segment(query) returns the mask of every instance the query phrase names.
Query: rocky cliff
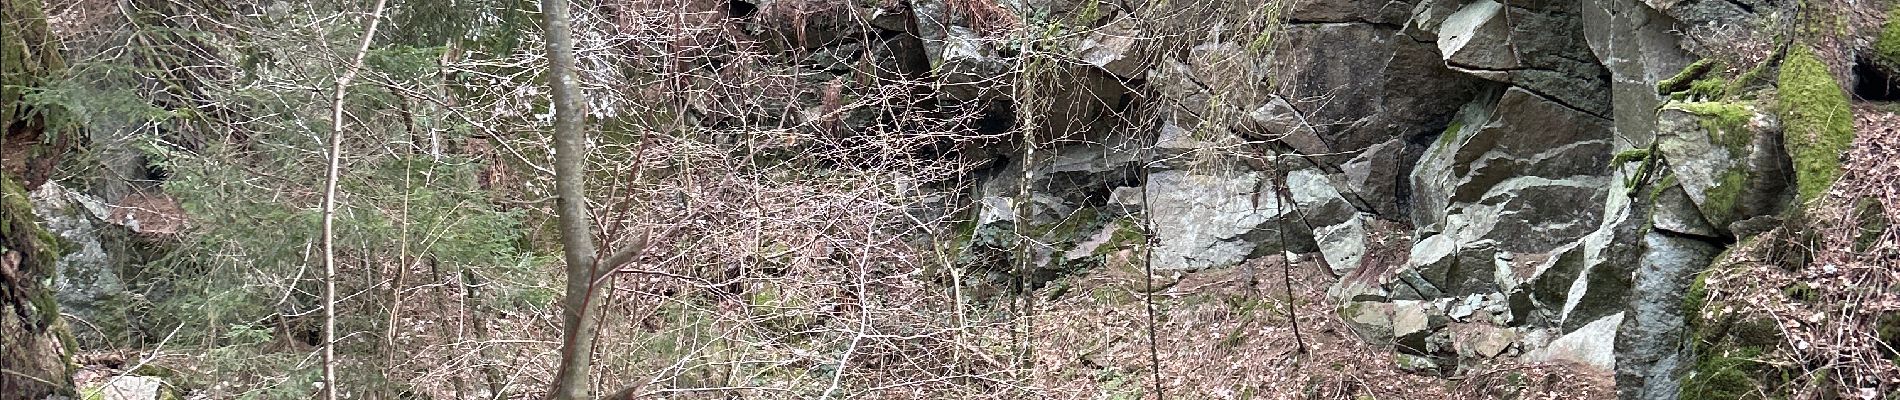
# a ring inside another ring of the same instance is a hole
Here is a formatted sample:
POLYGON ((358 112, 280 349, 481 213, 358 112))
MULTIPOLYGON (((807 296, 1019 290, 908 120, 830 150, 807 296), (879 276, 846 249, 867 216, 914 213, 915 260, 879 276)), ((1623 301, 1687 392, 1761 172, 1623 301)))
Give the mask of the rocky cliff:
MULTIPOLYGON (((1554 0, 1313 0, 1212 5, 1039 1, 1003 2, 1000 7, 1085 28, 1042 42, 1065 51, 1052 95, 1062 112, 1042 114, 1000 81, 960 81, 956 99, 999 102, 1052 120, 1081 122, 1137 113, 1143 117, 1100 123, 1043 124, 1049 134, 988 155, 1000 166, 983 175, 963 237, 967 264, 1036 285, 1104 263, 1100 249, 1126 240, 1153 244, 1152 269, 1189 271, 1228 268, 1263 256, 1316 252, 1338 279, 1331 294, 1361 336, 1429 362, 1426 373, 1447 374, 1493 359, 1576 362, 1615 373, 1623 398, 1674 398, 1696 363, 1684 300, 1697 276, 1726 249, 1770 229, 1827 191, 1855 134, 1849 101, 1883 98, 1851 87, 1891 88, 1874 30, 1892 6, 1877 2, 1554 0), (1040 240, 1024 249, 996 240, 1019 230, 1040 240)), ((990 76, 1014 63, 1007 44, 1025 39, 988 36, 957 4, 924 1, 910 5, 932 71, 947 78, 990 76)))
MULTIPOLYGON (((1491 364, 1534 363, 1577 365, 1614 378, 1619 397, 1630 399, 1721 398, 1825 386, 1797 373, 1824 369, 1865 399, 1897 390, 1894 370, 1848 374, 1835 364, 1769 365, 1748 357, 1808 344, 1815 333, 1770 326, 1801 315, 1751 312, 1750 302, 1814 298, 1899 300, 1895 288, 1792 291, 1794 277, 1739 289, 1736 276, 1767 270, 1815 279, 1873 275, 1849 266, 1899 251, 1900 238, 1884 225, 1858 236, 1820 232, 1822 217, 1843 209, 1900 220, 1890 172, 1867 133, 1892 141, 1900 87, 1900 2, 1881 0, 927 0, 893 1, 736 0, 682 2, 681 32, 662 57, 627 49, 642 67, 677 74, 663 91, 695 92, 636 120, 684 132, 756 134, 763 126, 790 139, 749 142, 747 158, 812 153, 859 136, 918 131, 945 137, 915 156, 958 167, 952 177, 919 184, 942 192, 914 213, 956 221, 932 242, 945 242, 958 279, 979 301, 1002 293, 1054 299, 1076 277, 1137 270, 1146 279, 1245 269, 1270 261, 1315 260, 1337 319, 1364 342, 1394 350, 1394 365, 1416 375, 1460 377, 1491 364), (748 77, 737 89, 697 71, 748 77), (1870 204, 1843 192, 1888 192, 1870 204), (1861 258, 1814 249, 1860 249, 1861 258)), ((26 257, 28 273, 61 275, 59 301, 78 315, 101 318, 118 282, 94 225, 146 229, 90 205, 108 200, 53 188, 32 192, 44 223, 75 251, 26 257)), ((1854 323, 1889 327, 1865 343, 1900 344, 1900 319, 1871 306, 1854 323)), ((37 346, 51 346, 50 316, 27 320, 37 346)), ((9 180, 8 211, 30 209, 9 180)), ((1857 365, 1894 360, 1891 346, 1857 365)), ((817 157, 825 167, 868 161, 817 157)), ((20 157, 8 141, 8 170, 20 157)), ((10 96, 4 121, 16 125, 10 96)))

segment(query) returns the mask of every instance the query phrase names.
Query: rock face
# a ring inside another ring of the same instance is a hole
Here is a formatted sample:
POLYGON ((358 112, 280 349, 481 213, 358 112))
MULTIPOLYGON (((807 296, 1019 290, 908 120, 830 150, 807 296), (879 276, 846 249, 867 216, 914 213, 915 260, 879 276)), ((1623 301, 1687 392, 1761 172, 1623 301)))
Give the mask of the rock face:
MULTIPOLYGON (((687 105, 690 125, 720 127, 739 115, 825 139, 847 139, 880 124, 931 135, 984 137, 928 150, 926 155, 976 165, 945 202, 962 217, 950 239, 958 267, 1024 291, 1116 262, 1116 252, 1145 251, 1147 266, 1170 274, 1231 267, 1269 256, 1318 256, 1339 281, 1332 289, 1342 319, 1369 342, 1394 348, 1396 363, 1417 373, 1455 375, 1487 361, 1572 362, 1615 373, 1624 399, 1671 399, 1694 355, 1683 353, 1683 300, 1696 272, 1723 250, 1828 183, 1828 161, 1838 167, 1841 135, 1811 138, 1784 134, 1784 124, 1844 123, 1844 93, 1830 84, 1838 68, 1802 45, 1787 63, 1777 95, 1822 96, 1829 102, 1818 111, 1739 94, 1762 86, 1749 78, 1700 78, 1682 32, 1749 27, 1794 13, 1792 0, 1297 0, 1281 11, 1265 0, 1217 1, 943 0, 831 2, 743 0, 689 2, 692 10, 730 20, 769 61, 744 72, 785 81, 786 90, 741 90, 687 105), (933 122, 896 121, 879 108, 903 108, 972 119, 947 133, 933 122), (842 100, 892 86, 904 93, 881 105, 842 100), (1390 225, 1405 239, 1396 249, 1379 248, 1390 225)), ((121 223, 99 199, 46 184, 30 201, 49 235, 19 235, 36 221, 15 218, 21 196, 9 180, 4 292, 12 313, 0 321, 0 344, 57 352, 57 306, 86 319, 111 318, 105 306, 125 291, 115 269, 126 264, 97 233, 121 223), (49 303, 41 279, 57 290, 49 303)), ((9 351, 0 367, 52 371, 65 367, 42 360, 16 360, 9 351)), ((13 127, 19 93, 5 88, 0 126, 13 127)), ((809 151, 818 145, 800 142, 768 151, 809 151)), ((21 385, 0 374, 0 393, 21 385)))
MULTIPOLYGON (((1576 362, 1622 375, 1627 398, 1667 398, 1687 356, 1674 351, 1682 317, 1678 305, 1691 275, 1755 220, 1787 209, 1792 174, 1772 104, 1657 91, 1692 61, 1679 33, 1698 25, 1738 23, 1785 6, 1772 0, 1712 1, 1570 0, 1312 0, 1296 2, 1267 46, 1254 42, 1245 4, 1171 4, 1160 14, 1086 14, 1080 6, 1059 2, 1011 2, 1007 7, 1053 18, 1089 16, 1068 50, 1082 70, 1055 74, 1093 98, 1131 99, 1156 119, 1142 128, 1069 124, 1055 129, 1103 139, 1079 145, 1055 140, 1025 165, 1021 156, 1002 156, 977 190, 970 250, 989 246, 989 263, 1025 256, 1049 271, 1080 272, 1100 263, 1078 255, 1097 248, 1152 244, 1152 267, 1165 271, 1225 268, 1265 255, 1315 252, 1341 281, 1331 292, 1342 305, 1341 316, 1370 342, 1396 346, 1402 363, 1421 373, 1448 374, 1491 358, 1576 362), (1410 243, 1395 255, 1373 255, 1374 226, 1409 226, 1410 243), (1017 226, 1039 241, 1026 253, 1003 251, 1017 226), (1179 30, 1196 31, 1189 35, 1151 35, 1179 30)), ((1007 92, 991 78, 1016 55, 941 5, 925 2, 914 7, 919 22, 937 17, 945 26, 919 29, 950 100, 986 101, 1007 92)), ((1058 109, 1058 118, 1086 118, 1124 111, 1058 109)))
MULTIPOLYGON (((120 321, 124 316, 108 315, 107 308, 120 301, 126 288, 119 276, 118 267, 124 264, 126 251, 115 248, 108 251, 109 239, 102 237, 118 228, 103 223, 109 214, 101 200, 64 188, 57 184, 47 184, 34 191, 31 198, 35 213, 40 217, 46 230, 68 244, 67 251, 56 263, 57 277, 53 282, 62 309, 89 321, 120 321)), ((113 326, 123 325, 113 322, 113 326)))
POLYGON ((1226 175, 1203 175, 1185 171, 1163 171, 1148 175, 1148 211, 1157 238, 1154 267, 1158 269, 1194 269, 1231 266, 1250 258, 1285 251, 1310 251, 1311 234, 1300 225, 1293 207, 1275 194, 1272 182, 1265 173, 1254 172, 1226 175))

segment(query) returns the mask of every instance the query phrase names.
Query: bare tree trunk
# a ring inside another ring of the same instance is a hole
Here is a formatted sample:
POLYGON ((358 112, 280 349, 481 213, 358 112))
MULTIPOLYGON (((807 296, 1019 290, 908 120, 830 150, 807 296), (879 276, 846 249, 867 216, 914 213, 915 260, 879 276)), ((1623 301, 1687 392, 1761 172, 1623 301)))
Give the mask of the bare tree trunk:
POLYGON ((337 387, 335 346, 336 342, 335 325, 336 288, 335 281, 337 273, 334 244, 334 219, 337 201, 336 194, 340 173, 344 124, 344 102, 348 87, 361 70, 368 50, 373 40, 387 1, 378 0, 374 6, 359 46, 349 66, 336 81, 332 97, 327 174, 322 209, 322 247, 324 267, 323 316, 323 399, 335 400, 337 387))
POLYGON ((596 271, 596 251, 584 186, 585 162, 585 136, 581 125, 583 117, 574 75, 575 61, 567 0, 541 0, 550 70, 548 78, 552 91, 552 103, 555 110, 554 132, 557 209, 566 265, 566 291, 563 301, 563 344, 560 363, 548 397, 557 400, 590 399, 589 375, 599 295, 593 288, 601 274, 596 271))

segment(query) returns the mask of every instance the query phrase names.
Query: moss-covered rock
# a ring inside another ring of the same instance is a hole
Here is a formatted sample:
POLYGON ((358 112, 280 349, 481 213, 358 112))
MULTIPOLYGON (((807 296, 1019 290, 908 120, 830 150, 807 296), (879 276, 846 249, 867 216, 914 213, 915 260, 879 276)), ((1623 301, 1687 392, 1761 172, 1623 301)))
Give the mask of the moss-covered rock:
POLYGON ((1900 4, 1896 4, 1889 13, 1887 21, 1881 33, 1874 46, 1874 59, 1876 63, 1890 73, 1900 73, 1900 4))
POLYGON ((60 247, 57 239, 38 225, 24 188, 8 173, 0 170, 0 350, 0 368, 9 372, 0 375, 0 393, 32 399, 42 398, 54 394, 73 395, 71 378, 73 342, 60 317, 53 291, 43 283, 50 281, 56 270, 54 266, 60 247))
POLYGON ((1799 46, 1791 50, 1778 75, 1779 109, 1784 130, 1784 142, 1795 170, 1797 201, 1804 202, 1819 197, 1841 174, 1842 153, 1850 147, 1854 137, 1853 122, 1847 94, 1810 48, 1799 46))
POLYGON ((1732 153, 1738 153, 1749 143, 1751 136, 1748 127, 1750 119, 1755 115, 1755 111, 1749 108, 1747 104, 1721 101, 1708 101, 1706 102, 1672 102, 1667 107, 1686 111, 1700 117, 1701 125, 1716 143, 1730 149, 1732 153))
POLYGON ((1658 82, 1656 86, 1658 95, 1665 95, 1690 89, 1693 83, 1700 80, 1715 67, 1716 62, 1710 59, 1703 59, 1690 64, 1676 75, 1658 82))
POLYGON ((1735 168, 1724 172, 1714 186, 1707 190, 1703 203, 1698 206, 1708 220, 1717 223, 1726 223, 1734 220, 1740 210, 1741 200, 1749 181, 1749 175, 1747 170, 1740 168, 1735 168))

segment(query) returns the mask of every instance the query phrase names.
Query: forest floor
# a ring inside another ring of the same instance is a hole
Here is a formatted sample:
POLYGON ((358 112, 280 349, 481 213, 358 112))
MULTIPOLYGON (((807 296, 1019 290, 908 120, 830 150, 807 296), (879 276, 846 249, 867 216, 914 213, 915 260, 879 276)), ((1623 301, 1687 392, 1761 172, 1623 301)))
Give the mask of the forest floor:
POLYGON ((1052 301, 1038 317, 1037 363, 1054 398, 1154 398, 1153 363, 1157 359, 1164 398, 1249 399, 1608 399, 1616 397, 1610 372, 1576 365, 1496 363, 1476 367, 1449 378, 1422 375, 1400 369, 1394 348, 1367 343, 1343 321, 1325 291, 1335 278, 1317 261, 1295 262, 1290 269, 1275 256, 1233 270, 1193 273, 1157 272, 1152 331, 1141 289, 1147 287, 1142 272, 1131 268, 1098 272, 1079 278, 1074 289, 1052 301), (1288 309, 1299 323, 1288 323, 1288 309))

